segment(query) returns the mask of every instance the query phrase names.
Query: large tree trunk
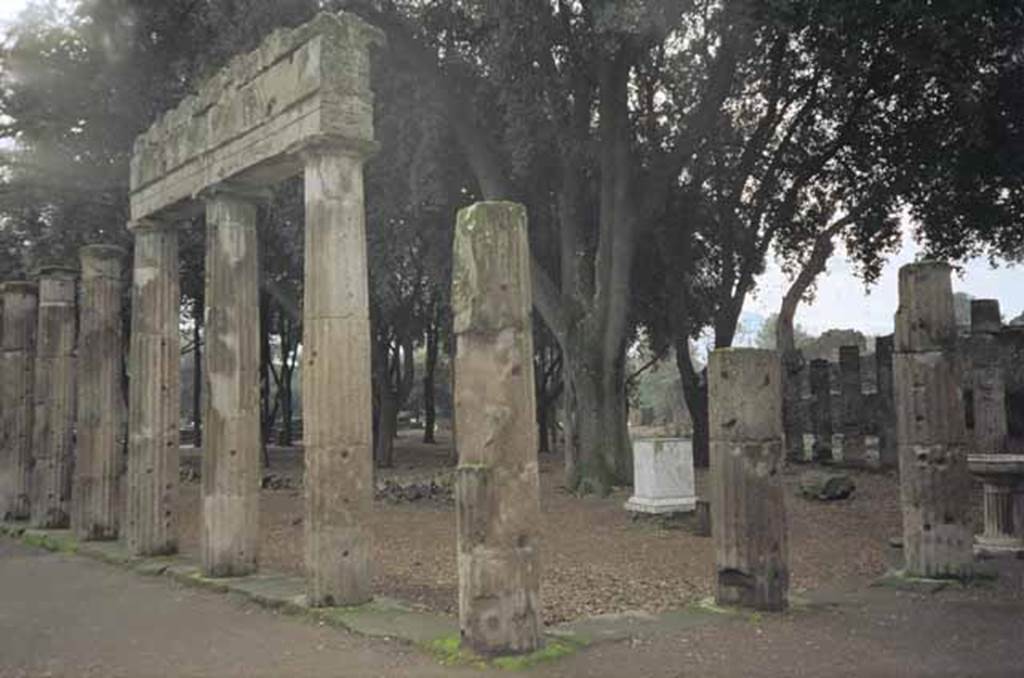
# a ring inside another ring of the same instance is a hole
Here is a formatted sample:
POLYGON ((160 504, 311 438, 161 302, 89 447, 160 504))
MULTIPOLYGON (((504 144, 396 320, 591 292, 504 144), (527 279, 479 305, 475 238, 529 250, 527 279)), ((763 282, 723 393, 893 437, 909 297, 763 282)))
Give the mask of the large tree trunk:
POLYGON ((710 454, 708 419, 708 397, 706 379, 694 366, 690 352, 689 339, 677 339, 675 343, 676 362, 681 381, 684 398, 692 424, 693 432, 692 442, 694 462, 695 466, 705 468, 709 466, 710 454))
POLYGON ((601 495, 607 495, 614 485, 625 485, 632 482, 632 458, 628 433, 623 358, 605 362, 598 351, 590 363, 575 364, 573 380, 576 388, 579 445, 577 465, 569 486, 579 494, 595 493, 601 495))
POLYGON ((394 441, 397 434, 397 427, 398 405, 396 394, 386 385, 381 389, 380 398, 380 408, 377 435, 376 458, 378 468, 390 468, 394 466, 394 441))

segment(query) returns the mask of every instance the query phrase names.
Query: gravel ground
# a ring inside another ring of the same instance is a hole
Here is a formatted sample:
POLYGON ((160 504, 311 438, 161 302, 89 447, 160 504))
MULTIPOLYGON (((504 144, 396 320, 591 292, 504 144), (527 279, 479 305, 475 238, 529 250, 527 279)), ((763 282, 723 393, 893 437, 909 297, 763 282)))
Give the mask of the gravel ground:
MULTIPOLYGON (((635 609, 654 611, 680 607, 711 593, 713 552, 710 538, 694 536, 686 523, 667 527, 655 520, 634 520, 621 506, 630 494, 626 487, 605 498, 575 498, 561 489, 562 466, 554 456, 542 456, 542 596, 544 621, 553 623, 591 615, 635 609)), ((893 553, 888 540, 900 533, 898 486, 894 475, 851 471, 857 487, 852 499, 831 503, 811 502, 796 496, 799 470, 786 473, 791 579, 791 590, 856 587, 884 573, 893 553)), ((430 500, 396 504, 379 501, 372 522, 377 563, 373 583, 378 594, 419 602, 433 610, 456 611, 455 519, 452 505, 430 500)), ((302 573, 302 490, 264 490, 261 495, 262 568, 302 573)), ((396 448, 396 469, 383 474, 388 477, 434 473, 444 468, 448 451, 443 436, 437 446, 419 444, 416 431, 405 432, 396 448)), ((181 547, 186 552, 197 553, 199 484, 182 483, 180 512, 181 547)), ((301 458, 296 451, 277 450, 272 453, 272 472, 301 478, 301 458)), ((698 470, 698 495, 703 495, 707 474, 698 470)))

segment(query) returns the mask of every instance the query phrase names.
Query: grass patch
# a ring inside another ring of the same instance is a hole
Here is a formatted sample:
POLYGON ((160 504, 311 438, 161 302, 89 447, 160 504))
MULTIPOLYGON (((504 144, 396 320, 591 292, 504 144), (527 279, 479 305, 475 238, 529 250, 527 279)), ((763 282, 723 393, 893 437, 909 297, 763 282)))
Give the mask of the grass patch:
POLYGON ((70 553, 75 553, 78 549, 78 543, 72 538, 64 538, 34 531, 26 531, 22 535, 21 540, 26 545, 45 549, 53 552, 70 553))
POLYGON ((424 648, 442 665, 451 667, 460 666, 480 669, 493 668, 512 671, 522 671, 575 654, 587 644, 583 640, 571 637, 547 638, 544 647, 529 654, 488 658, 482 656, 470 649, 462 647, 459 635, 451 634, 433 640, 424 644, 424 648))

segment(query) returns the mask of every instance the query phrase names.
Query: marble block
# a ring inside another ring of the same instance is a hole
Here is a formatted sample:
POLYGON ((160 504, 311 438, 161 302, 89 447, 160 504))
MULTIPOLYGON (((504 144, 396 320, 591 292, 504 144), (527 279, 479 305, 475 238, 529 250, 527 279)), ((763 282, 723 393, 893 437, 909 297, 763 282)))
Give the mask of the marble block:
POLYGON ((634 467, 634 494, 623 506, 630 511, 656 514, 694 511, 696 504, 692 443, 690 439, 673 438, 636 439, 633 443, 634 467))

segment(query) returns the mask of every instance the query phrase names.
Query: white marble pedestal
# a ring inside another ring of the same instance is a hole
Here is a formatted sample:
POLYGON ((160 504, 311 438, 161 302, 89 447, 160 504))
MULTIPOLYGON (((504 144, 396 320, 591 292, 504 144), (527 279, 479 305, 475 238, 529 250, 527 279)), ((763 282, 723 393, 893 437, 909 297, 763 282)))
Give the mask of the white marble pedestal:
POLYGON ((624 505, 625 510, 653 514, 687 512, 694 511, 696 504, 692 443, 690 439, 678 438, 647 438, 633 440, 634 468, 634 494, 624 505))

